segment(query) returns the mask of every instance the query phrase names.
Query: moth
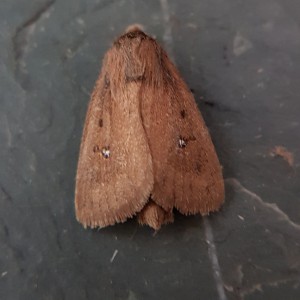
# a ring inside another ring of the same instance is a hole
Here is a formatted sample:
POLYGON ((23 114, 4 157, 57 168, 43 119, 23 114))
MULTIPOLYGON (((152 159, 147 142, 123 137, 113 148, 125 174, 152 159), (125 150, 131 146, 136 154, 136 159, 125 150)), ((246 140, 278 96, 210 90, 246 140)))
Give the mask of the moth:
POLYGON ((167 54, 155 39, 145 34, 139 26, 132 26, 115 41, 104 57, 101 71, 90 100, 86 117, 80 149, 76 180, 75 202, 76 218, 86 228, 104 227, 125 221, 135 215, 140 224, 146 224, 157 230, 164 224, 173 222, 173 212, 175 208, 184 215, 195 214, 206 215, 219 209, 224 200, 224 186, 221 167, 208 131, 191 92, 167 54))

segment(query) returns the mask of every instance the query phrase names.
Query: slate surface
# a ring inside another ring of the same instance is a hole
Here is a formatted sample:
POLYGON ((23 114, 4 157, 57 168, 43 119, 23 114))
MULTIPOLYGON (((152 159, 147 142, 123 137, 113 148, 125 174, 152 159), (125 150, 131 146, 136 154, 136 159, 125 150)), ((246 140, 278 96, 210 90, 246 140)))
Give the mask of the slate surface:
POLYGON ((300 71, 300 3, 296 0, 213 0, 191 1, 175 0, 132 1, 36 0, 32 1, 2 0, 0 4, 0 105, 0 299, 48 299, 129 299, 300 299, 300 178, 299 173, 300 71), (126 26, 136 22, 144 24, 146 30, 165 45, 194 93, 210 131, 222 164, 226 181, 226 203, 221 212, 208 218, 176 216, 176 223, 163 228, 156 236, 149 228, 139 227, 132 221, 100 231, 84 230, 75 220, 73 203, 75 174, 82 127, 89 96, 99 71, 102 57, 115 37, 121 33, 126 26), (289 163, 282 157, 272 154, 275 146, 283 146, 295 159, 289 163))

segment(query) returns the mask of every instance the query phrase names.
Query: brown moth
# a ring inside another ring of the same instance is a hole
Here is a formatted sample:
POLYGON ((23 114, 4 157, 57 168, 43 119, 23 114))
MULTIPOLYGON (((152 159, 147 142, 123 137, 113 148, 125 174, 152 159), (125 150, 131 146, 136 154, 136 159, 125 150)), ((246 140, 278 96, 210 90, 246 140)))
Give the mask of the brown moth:
POLYGON ((157 230, 164 224, 173 222, 173 208, 184 214, 197 214, 206 215, 219 209, 224 200, 224 186, 221 168, 207 128, 198 109, 193 96, 174 65, 160 45, 151 37, 147 35, 137 26, 131 26, 126 33, 117 39, 105 55, 101 72, 91 97, 87 113, 81 144, 76 180, 75 203, 77 220, 85 227, 103 227, 124 221, 136 215, 139 224, 146 224, 157 230))

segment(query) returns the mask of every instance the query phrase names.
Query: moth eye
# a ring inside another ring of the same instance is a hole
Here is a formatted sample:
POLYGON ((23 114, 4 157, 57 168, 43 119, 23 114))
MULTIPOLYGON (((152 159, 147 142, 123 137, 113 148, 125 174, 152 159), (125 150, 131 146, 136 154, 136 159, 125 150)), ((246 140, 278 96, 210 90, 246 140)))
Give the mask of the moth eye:
POLYGON ((187 145, 187 143, 185 139, 181 137, 180 136, 178 144, 180 148, 185 148, 187 145))
POLYGON ((99 127, 103 127, 103 119, 99 119, 99 124, 98 122, 99 126, 99 127))
POLYGON ((105 147, 103 147, 101 151, 102 154, 105 159, 106 157, 106 159, 110 157, 110 152, 109 148, 105 147))

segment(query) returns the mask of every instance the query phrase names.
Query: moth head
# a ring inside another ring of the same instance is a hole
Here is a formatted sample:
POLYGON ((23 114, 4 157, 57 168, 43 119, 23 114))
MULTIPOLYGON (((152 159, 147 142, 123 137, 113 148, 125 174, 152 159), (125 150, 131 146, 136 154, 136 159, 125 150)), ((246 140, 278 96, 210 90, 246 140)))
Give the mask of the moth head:
POLYGON ((115 66, 119 66, 115 73, 122 74, 122 70, 125 74, 125 77, 119 76, 116 84, 120 84, 123 79, 127 83, 135 83, 144 81, 148 78, 155 78, 155 74, 151 74, 153 69, 157 70, 159 66, 158 52, 159 48, 153 38, 144 33, 140 25, 131 25, 126 30, 124 34, 116 40, 112 49, 113 54, 111 58, 111 65, 115 66), (147 65, 149 70, 147 76, 146 73, 147 65), (157 69, 152 66, 157 64, 157 69), (119 61, 119 63, 115 62, 119 61))
POLYGON ((137 24, 133 24, 135 25, 130 25, 126 30, 124 34, 116 40, 114 44, 118 49, 125 50, 133 51, 137 48, 139 47, 140 43, 144 40, 148 38, 148 37, 143 31, 143 27, 137 24))

